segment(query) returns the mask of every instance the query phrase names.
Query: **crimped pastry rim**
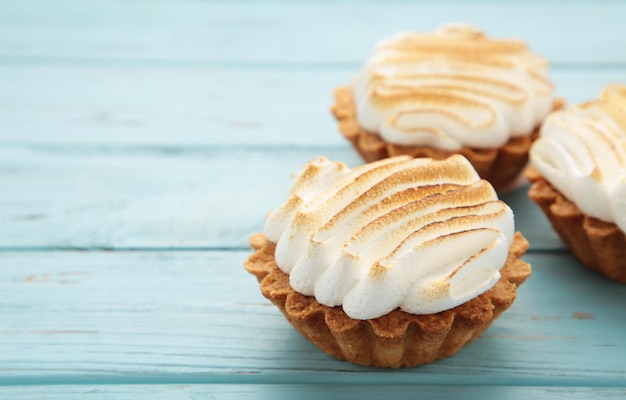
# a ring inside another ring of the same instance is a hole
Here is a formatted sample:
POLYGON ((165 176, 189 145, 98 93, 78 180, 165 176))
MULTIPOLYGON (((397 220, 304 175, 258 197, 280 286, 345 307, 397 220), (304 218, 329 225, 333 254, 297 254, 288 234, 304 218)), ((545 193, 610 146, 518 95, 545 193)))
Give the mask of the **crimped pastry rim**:
POLYGON ((554 229, 571 252, 588 268, 601 274, 610 279, 626 284, 626 235, 616 224, 603 221, 585 214, 576 204, 569 200, 533 167, 529 166, 525 171, 525 176, 531 183, 528 193, 531 200, 539 205, 554 229))
POLYGON ((400 310, 395 310, 385 316, 368 320, 354 320, 347 316, 340 307, 330 307, 319 304, 313 297, 299 294, 289 284, 288 275, 278 268, 273 257, 274 245, 262 233, 250 236, 250 242, 255 251, 244 264, 246 270, 257 277, 263 295, 275 304, 294 327, 305 337, 331 356, 360 365, 392 368, 409 367, 431 362, 454 354, 466 344, 475 339, 504 311, 513 303, 516 297, 516 290, 531 274, 531 266, 520 259, 529 246, 526 240, 518 231, 509 250, 507 261, 501 272, 502 277, 491 289, 471 300, 450 310, 428 315, 413 315, 400 310), (424 343, 415 343, 418 336, 424 343), (394 350, 388 352, 385 345, 394 350))

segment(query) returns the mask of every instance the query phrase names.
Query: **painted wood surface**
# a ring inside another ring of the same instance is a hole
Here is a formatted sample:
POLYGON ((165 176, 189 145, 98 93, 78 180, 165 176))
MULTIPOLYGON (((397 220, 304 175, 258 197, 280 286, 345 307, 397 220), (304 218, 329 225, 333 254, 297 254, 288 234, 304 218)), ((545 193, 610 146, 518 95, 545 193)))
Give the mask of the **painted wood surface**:
MULTIPOLYGON (((0 177, 3 187, 0 194, 0 248, 78 248, 82 249, 101 248, 248 248, 248 235, 263 230, 263 216, 284 201, 291 183, 289 176, 309 160, 323 154, 330 159, 343 161, 353 167, 361 162, 355 152, 346 147, 334 148, 206 148, 176 151, 157 148, 107 149, 63 146, 59 147, 10 148, 0 152, 0 177)), ((504 196, 516 214, 517 228, 532 239, 532 250, 555 250, 564 247, 537 206, 528 201, 525 187, 504 196)))
POLYGON ((515 386, 571 386, 626 387, 626 347, 623 332, 626 321, 622 305, 614 300, 626 297, 626 286, 611 282, 588 271, 567 254, 529 254, 525 258, 534 268, 533 276, 521 287, 515 304, 479 339, 454 356, 429 365, 396 371, 361 367, 335 360, 321 352, 297 333, 274 306, 261 296, 256 279, 241 267, 251 251, 214 251, 0 252, 0 291, 3 295, 0 311, 3 318, 0 334, 1 384, 10 385, 82 383, 87 384, 182 383, 247 384, 334 384, 367 382, 371 384, 475 385, 488 386, 500 383, 515 386))
POLYGON ((535 51, 546 55, 556 64, 582 63, 600 65, 626 62, 626 44, 623 40, 623 17, 626 12, 626 4, 618 0, 605 0, 600 2, 523 0, 509 1, 502 4, 487 0, 477 3, 450 0, 437 2, 421 0, 363 1, 250 1, 161 1, 141 0, 133 2, 94 0, 87 3, 73 0, 23 0, 18 2, 4 1, 0 34, 0 54, 12 63, 66 63, 75 64, 99 62, 116 65, 121 59, 154 65, 234 64, 248 69, 252 61, 262 67, 269 63, 311 63, 333 66, 338 63, 360 63, 370 51, 374 42, 397 31, 413 29, 430 31, 444 23, 462 21, 479 25, 494 35, 523 37, 535 51))
POLYGON ((598 2, 514 1, 504 3, 447 1, 221 1, 24 0, 2 2, 0 17, 0 374, 0 398, 304 398, 402 398, 419 394, 429 398, 626 398, 625 288, 585 270, 566 250, 539 210, 527 199, 525 186, 502 197, 515 211, 517 228, 532 242, 526 260, 533 264, 534 274, 521 288, 517 302, 479 339, 453 357, 419 368, 396 371, 363 368, 332 359, 301 338, 260 294, 255 279, 242 269, 248 254, 247 236, 263 228, 263 216, 284 199, 291 173, 319 154, 357 166, 361 161, 338 133, 328 110, 333 88, 346 82, 367 57, 375 41, 403 29, 431 30, 448 21, 467 21, 483 27, 490 35, 525 38, 533 50, 550 58, 557 94, 574 103, 594 98, 607 82, 626 82, 626 3, 614 0, 598 2))
MULTIPOLYGON (((323 398, 334 399, 349 399, 378 398, 393 399, 424 398, 436 400, 453 398, 466 399, 485 399, 495 397, 502 399, 534 399, 538 400, 553 399, 623 399, 626 394, 626 390, 621 388, 597 388, 579 387, 569 388, 547 387, 523 387, 501 386, 480 387, 475 386, 393 385, 280 385, 262 384, 240 385, 197 385, 182 384, 178 385, 73 385, 69 386, 57 385, 48 387, 45 398, 50 400, 81 399, 131 399, 146 398, 158 400, 199 399, 272 399, 281 398, 290 399, 315 400, 323 398)), ((39 400, 42 392, 30 386, 18 386, 0 389, 0 394, 9 398, 32 399, 39 400)))

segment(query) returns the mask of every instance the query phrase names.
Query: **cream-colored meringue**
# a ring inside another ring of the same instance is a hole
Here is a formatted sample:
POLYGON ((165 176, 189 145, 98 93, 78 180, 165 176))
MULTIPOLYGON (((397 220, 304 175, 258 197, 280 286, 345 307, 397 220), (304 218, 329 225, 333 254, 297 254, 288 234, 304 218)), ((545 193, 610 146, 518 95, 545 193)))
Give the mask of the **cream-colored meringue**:
POLYGON ((541 130, 541 136, 531 148, 530 157, 532 165, 556 188, 568 199, 574 203, 586 214, 602 220, 616 224, 622 231, 626 232, 626 86, 614 84, 606 87, 598 100, 572 106, 564 110, 553 113, 546 120, 541 130))
POLYGON ((463 156, 454 156, 441 162, 425 158, 395 157, 349 169, 341 163, 319 158, 308 163, 295 178, 296 182, 286 202, 266 217, 266 236, 276 243, 275 259, 280 269, 289 275, 292 288, 301 294, 313 296, 322 304, 329 306, 342 306, 347 315, 356 319, 377 318, 398 308, 416 314, 430 314, 455 307, 486 291, 498 281, 514 234, 512 211, 500 201, 489 183, 480 179, 474 169, 463 156))
POLYGON ((511 138, 530 134, 551 110, 553 103, 553 87, 547 77, 548 62, 530 51, 522 41, 488 38, 478 29, 469 25, 454 24, 443 26, 433 34, 412 32, 402 33, 378 43, 373 54, 353 84, 358 123, 366 130, 380 135, 385 141, 401 145, 428 146, 450 151, 457 150, 465 146, 480 148, 500 147, 511 138))

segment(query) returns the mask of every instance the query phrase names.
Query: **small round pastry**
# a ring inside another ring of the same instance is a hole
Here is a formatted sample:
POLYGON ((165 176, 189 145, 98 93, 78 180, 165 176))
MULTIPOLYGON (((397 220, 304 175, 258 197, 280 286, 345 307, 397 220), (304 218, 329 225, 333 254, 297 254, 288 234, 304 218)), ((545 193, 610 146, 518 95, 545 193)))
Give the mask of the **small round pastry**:
POLYGON ((611 84, 603 90, 599 99, 571 107, 551 114, 546 120, 541 130, 541 135, 530 150, 531 165, 525 175, 532 183, 529 192, 530 198, 539 205, 571 252, 587 267, 621 283, 626 283, 626 85, 611 84))
POLYGON ((294 177, 295 181, 286 201, 266 217, 265 233, 252 235, 250 242, 255 251, 245 263, 245 268, 259 279, 262 294, 276 305, 292 325, 305 337, 331 356, 360 365, 397 368, 414 366, 452 355, 481 334, 516 299, 516 289, 531 273, 530 266, 519 259, 529 245, 520 233, 515 233, 513 215, 509 207, 499 200, 492 186, 480 177, 464 156, 456 155, 444 160, 397 156, 349 169, 344 164, 319 158, 310 162, 294 177))
POLYGON ((372 55, 350 86, 339 87, 334 92, 336 104, 331 108, 338 122, 340 132, 349 140, 367 163, 398 154, 443 159, 453 154, 461 154, 469 160, 482 178, 489 180, 498 192, 512 185, 528 161, 528 150, 544 117, 552 110, 561 106, 561 100, 553 100, 553 86, 547 77, 548 65, 547 60, 529 51, 525 43, 518 40, 489 38, 473 26, 457 24, 443 26, 433 34, 412 32, 399 34, 378 43, 372 55))

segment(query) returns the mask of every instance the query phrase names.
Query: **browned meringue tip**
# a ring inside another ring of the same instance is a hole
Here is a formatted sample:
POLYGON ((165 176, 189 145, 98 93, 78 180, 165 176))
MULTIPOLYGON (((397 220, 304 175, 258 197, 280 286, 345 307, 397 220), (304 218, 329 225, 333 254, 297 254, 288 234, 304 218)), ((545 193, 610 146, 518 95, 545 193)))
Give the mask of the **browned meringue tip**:
MULTIPOLYGON (((367 132, 358 125, 352 90, 349 86, 339 87, 334 90, 335 104, 331 107, 331 111, 337 120, 339 130, 367 163, 399 155, 409 155, 415 158, 426 157, 441 160, 455 154, 460 154, 467 158, 482 178, 490 182, 498 192, 503 192, 514 182, 528 162, 528 152, 532 143, 539 135, 539 127, 529 135, 513 138, 500 148, 484 149, 465 147, 457 151, 448 151, 427 147, 398 145, 386 142, 376 133, 367 132)), ((554 110, 560 109, 563 105, 562 99, 556 99, 553 106, 554 110)))
POLYGON ((538 204, 554 228, 570 251, 588 268, 616 281, 626 284, 626 235, 614 224, 605 222, 585 214, 573 203, 567 199, 555 188, 533 167, 529 167, 525 172, 526 176, 532 183, 529 189, 529 196, 531 200, 538 204))
POLYGON ((415 315, 397 310, 376 319, 356 320, 347 316, 341 307, 327 307, 317 302, 314 297, 301 295, 291 288, 288 275, 281 271, 275 263, 274 254, 275 244, 267 240, 263 234, 252 235, 249 240, 255 251, 244 264, 245 269, 258 279, 262 294, 276 305, 296 330, 326 353, 338 359, 348 361, 358 365, 393 368, 410 367, 431 362, 455 354, 465 345, 475 339, 491 325, 493 321, 513 303, 516 297, 516 287, 522 284, 531 274, 530 265, 519 259, 527 251, 528 243, 520 233, 516 233, 514 240, 510 247, 507 261, 501 272, 501 279, 487 292, 453 309, 430 315, 415 315))

